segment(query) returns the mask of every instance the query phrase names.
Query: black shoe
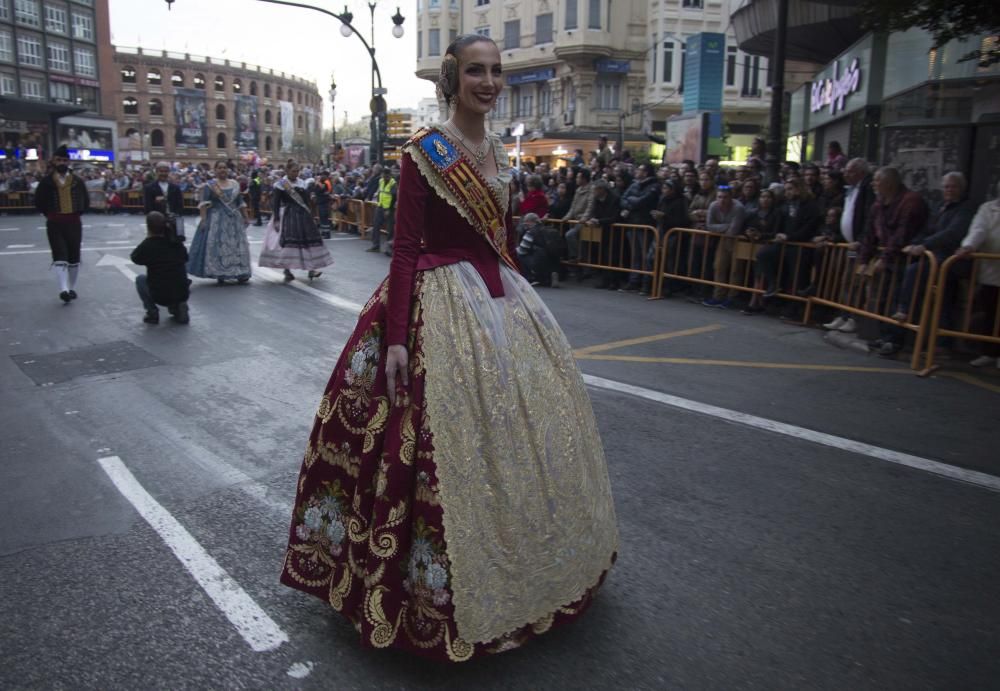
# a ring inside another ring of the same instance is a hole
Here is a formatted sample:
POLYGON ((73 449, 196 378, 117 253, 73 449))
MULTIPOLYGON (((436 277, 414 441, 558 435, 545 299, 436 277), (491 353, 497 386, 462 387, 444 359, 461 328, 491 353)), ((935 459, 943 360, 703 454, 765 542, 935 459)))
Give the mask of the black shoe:
POLYGON ((172 314, 172 319, 179 324, 188 324, 190 320, 187 303, 179 303, 175 308, 172 314))
POLYGON ((283 280, 287 282, 294 280, 294 276, 290 270, 286 269, 284 269, 283 276, 283 280))
POLYGON ((154 311, 148 310, 143 318, 143 322, 147 324, 159 324, 159 311, 157 310, 154 311))
POLYGON ((322 272, 320 271, 309 270, 308 274, 308 278, 311 280, 318 277, 322 275, 322 272))
POLYGON ((65 303, 68 304, 72 299, 69 291, 62 291, 59 295, 60 299, 65 303))
POLYGON ((77 295, 76 291, 71 289, 68 292, 70 299, 74 300, 77 299, 78 295, 77 295))
POLYGON ((381 251, 379 247, 373 247, 366 248, 365 252, 374 253, 380 252, 381 251))

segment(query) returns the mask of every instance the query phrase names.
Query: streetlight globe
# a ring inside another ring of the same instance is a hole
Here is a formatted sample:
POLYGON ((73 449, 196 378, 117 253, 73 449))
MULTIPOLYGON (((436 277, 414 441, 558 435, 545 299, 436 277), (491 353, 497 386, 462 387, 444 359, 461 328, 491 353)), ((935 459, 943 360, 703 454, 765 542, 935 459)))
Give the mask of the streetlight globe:
POLYGON ((402 25, 395 25, 392 30, 392 34, 396 39, 401 38, 404 34, 404 29, 402 25))
POLYGON ((342 23, 340 30, 341 35, 345 37, 350 37, 352 33, 351 29, 346 23, 342 23))

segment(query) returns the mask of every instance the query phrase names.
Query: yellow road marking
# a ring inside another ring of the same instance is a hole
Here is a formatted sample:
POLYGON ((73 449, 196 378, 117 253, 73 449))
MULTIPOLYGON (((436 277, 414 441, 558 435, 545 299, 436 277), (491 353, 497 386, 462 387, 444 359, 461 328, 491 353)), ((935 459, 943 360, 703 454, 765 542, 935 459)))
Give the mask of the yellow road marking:
POLYGON ((720 323, 706 326, 648 336, 641 337, 585 347, 574 351, 578 357, 634 345, 638 345, 648 343, 670 339, 712 332, 724 328, 720 323))
POLYGON ((630 362, 717 366, 797 370, 854 372, 908 374, 913 375, 913 371, 906 368, 888 368, 855 366, 782 363, 684 358, 631 356, 599 355, 577 352, 577 359, 588 360, 630 362))
POLYGON ((986 389, 996 393, 1000 393, 1000 386, 988 382, 966 373, 945 371, 938 371, 936 374, 952 378, 965 383, 986 389))

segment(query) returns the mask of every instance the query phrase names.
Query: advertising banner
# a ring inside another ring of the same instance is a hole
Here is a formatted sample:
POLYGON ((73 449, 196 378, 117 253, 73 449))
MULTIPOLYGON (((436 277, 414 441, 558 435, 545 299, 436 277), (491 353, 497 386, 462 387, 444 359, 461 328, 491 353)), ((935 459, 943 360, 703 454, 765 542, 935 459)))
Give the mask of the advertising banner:
POLYGON ((294 120, 294 111, 292 102, 288 101, 279 101, 281 118, 281 145, 280 150, 284 152, 288 152, 292 150, 295 123, 294 120))
POLYGON ((237 145, 240 150, 255 150, 259 148, 258 118, 258 110, 257 97, 249 95, 236 95, 235 100, 237 135, 237 145))
POLYGON ((705 159, 707 132, 705 112, 672 116, 667 122, 665 162, 671 164, 679 164, 686 160, 691 160, 697 162, 705 159))
POLYGON ((720 33, 703 32, 689 37, 685 44, 683 113, 702 111, 718 111, 722 110, 724 60, 725 56, 725 35, 720 33))
POLYGON ((109 162, 114 160, 114 134, 111 128, 87 126, 59 123, 57 131, 57 146, 66 145, 71 160, 109 162))
POLYGON ((181 88, 175 88, 174 109, 176 124, 175 142, 179 145, 200 148, 207 148, 207 114, 205 94, 202 90, 181 88))

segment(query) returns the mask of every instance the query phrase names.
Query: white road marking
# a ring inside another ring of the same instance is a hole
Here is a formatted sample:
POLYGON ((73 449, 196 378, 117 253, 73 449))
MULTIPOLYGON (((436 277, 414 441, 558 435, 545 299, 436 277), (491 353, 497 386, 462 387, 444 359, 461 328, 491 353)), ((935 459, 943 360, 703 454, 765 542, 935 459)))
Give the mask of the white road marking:
POLYGON ((159 535, 200 586, 229 620, 252 649, 258 652, 273 650, 289 640, 288 636, 217 562, 208 554, 188 531, 141 486, 118 456, 98 458, 99 463, 119 491, 135 508, 142 517, 159 535))
POLYGON ((7 245, 7 249, 19 249, 32 248, 36 246, 35 244, 10 244, 12 245, 7 245))
MULTIPOLYGON (((0 251, 0 256, 28 255, 33 254, 50 254, 50 250, 47 249, 43 250, 26 250, 0 251)), ((94 247, 88 247, 82 246, 80 251, 100 251, 121 250, 122 246, 94 247)))
POLYGON ((785 423, 695 401, 649 389, 591 375, 583 374, 584 381, 591 387, 624 393, 681 409, 699 413, 762 430, 795 438, 923 471, 951 479, 973 484, 1000 493, 1000 477, 958 467, 932 460, 785 423))
POLYGON ((0 232, 15 232, 20 230, 24 230, 26 231, 29 229, 11 228, 0 228, 0 232))
POLYGON ((306 661, 305 663, 297 662, 291 665, 287 672, 287 675, 296 679, 302 679, 309 675, 312 671, 315 663, 306 661))
POLYGON ((134 283, 138 274, 129 267, 133 266, 130 260, 124 258, 113 254, 104 254, 95 266, 113 266, 134 283))
MULTIPOLYGON (((317 289, 303 282, 297 277, 295 281, 287 282, 289 286, 307 293, 335 307, 355 312, 360 312, 363 308, 363 304, 357 303, 317 289)), ((255 266, 253 269, 254 273, 270 279, 274 282, 283 282, 283 274, 277 270, 255 266)))
POLYGON ((111 244, 134 244, 135 242, 134 240, 130 240, 126 239, 127 240, 105 240, 106 243, 111 244))

